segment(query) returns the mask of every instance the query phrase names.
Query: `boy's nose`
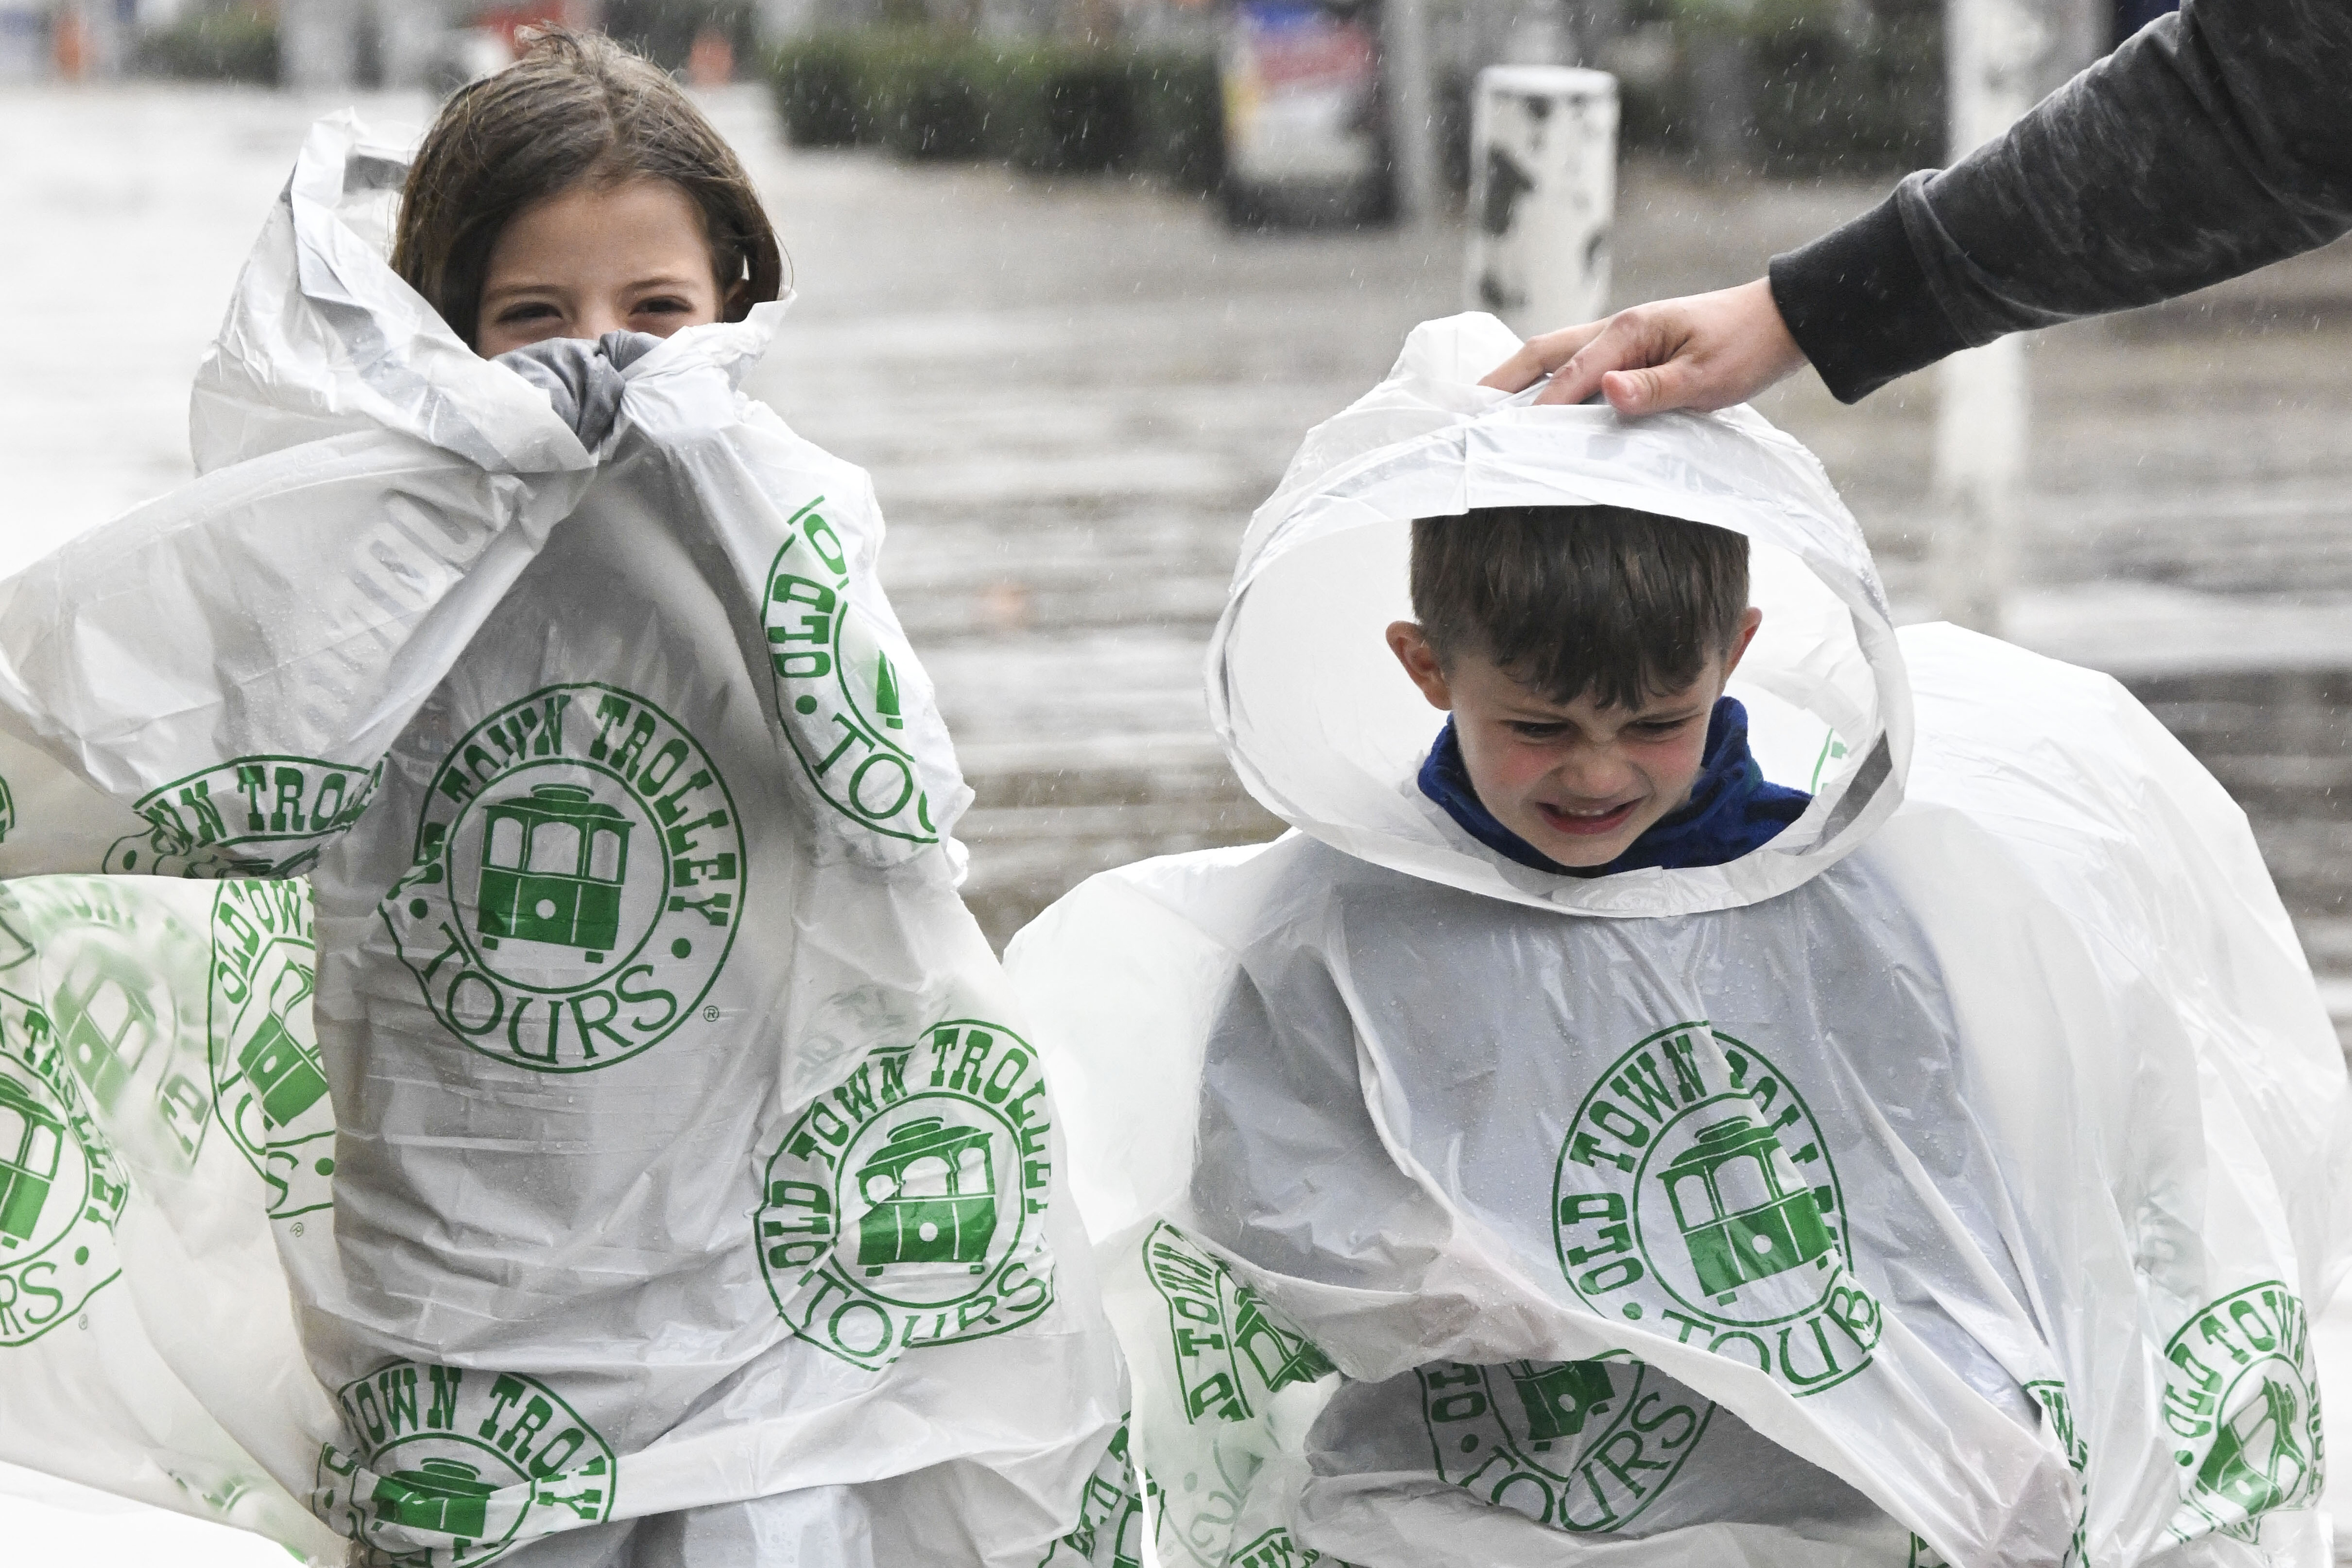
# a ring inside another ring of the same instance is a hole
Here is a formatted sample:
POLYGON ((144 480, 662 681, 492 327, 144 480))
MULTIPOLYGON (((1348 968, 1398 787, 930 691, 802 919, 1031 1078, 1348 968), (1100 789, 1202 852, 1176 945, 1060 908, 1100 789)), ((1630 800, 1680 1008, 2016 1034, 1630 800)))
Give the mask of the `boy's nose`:
POLYGON ((1597 803, 1622 797, 1634 779, 1633 770, 1622 757, 1607 750, 1597 749, 1574 753, 1555 768, 1553 778, 1558 787, 1573 796, 1597 803))

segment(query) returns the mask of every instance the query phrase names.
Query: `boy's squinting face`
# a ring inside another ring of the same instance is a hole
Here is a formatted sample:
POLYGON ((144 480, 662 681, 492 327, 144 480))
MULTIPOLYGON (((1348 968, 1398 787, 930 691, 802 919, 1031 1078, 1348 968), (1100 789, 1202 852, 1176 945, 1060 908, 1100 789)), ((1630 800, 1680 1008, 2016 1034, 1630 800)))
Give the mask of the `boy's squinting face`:
POLYGON ((639 179, 609 187, 582 183, 520 212, 500 233, 489 253, 476 331, 477 350, 485 359, 552 337, 593 339, 618 329, 667 336, 686 327, 717 321, 724 303, 699 211, 683 189, 667 180, 639 179))
POLYGON ((1465 654, 1445 670, 1415 622, 1399 621, 1388 627, 1387 642, 1432 706, 1452 711, 1466 772, 1481 802, 1505 826, 1558 865, 1577 868, 1601 867, 1621 855, 1643 831, 1685 803, 1699 773, 1711 710, 1761 622, 1760 611, 1748 609, 1730 648, 1684 691, 1655 697, 1633 709, 1600 706, 1589 694, 1563 705, 1518 682, 1486 656, 1465 654))

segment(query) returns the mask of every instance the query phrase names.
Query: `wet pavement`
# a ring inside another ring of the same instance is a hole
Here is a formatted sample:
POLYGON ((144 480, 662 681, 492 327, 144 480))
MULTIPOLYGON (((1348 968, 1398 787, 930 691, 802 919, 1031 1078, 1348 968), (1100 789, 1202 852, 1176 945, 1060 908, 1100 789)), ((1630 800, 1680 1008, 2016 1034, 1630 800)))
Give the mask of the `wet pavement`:
MULTIPOLYGON (((1199 667, 1242 527, 1306 429, 1377 380, 1412 322, 1459 308, 1461 232, 1232 235, 1202 203, 1116 178, 1041 181, 980 165, 902 166, 874 153, 786 151, 761 94, 740 88, 710 101, 761 183, 790 249, 800 301, 754 388, 809 436, 872 470, 893 529, 884 576, 941 691, 980 800, 963 830, 975 852, 969 897, 997 942, 1083 873, 1144 854, 1264 837, 1276 825, 1235 788, 1207 732, 1199 667)), ((2021 639, 2132 678, 2237 667, 2352 668, 2352 256, 2339 247, 2166 308, 2043 334, 2033 342, 2032 497, 2013 629, 2021 639)), ((7 498, 0 570, 185 477, 185 388, 253 236, 319 104, 234 90, 144 86, 0 95, 2 297, 18 304, 0 412, 7 498)), ((1722 184, 1638 164, 1625 171, 1616 245, 1621 300, 1698 289, 1752 277, 1769 256, 1874 200, 1880 182, 1722 184)), ((1768 394, 1759 406, 1816 449, 1864 522, 1897 601, 1923 615, 1932 374, 1841 410, 1809 373, 1768 394)), ((2312 787, 2273 800, 2263 827, 2280 861, 2352 839, 2333 781, 2347 764, 2341 724, 2323 706, 2282 744, 2216 731, 2203 748, 2224 771, 2250 746, 2312 787)), ((2320 950, 2352 952, 2336 880, 2305 875, 2294 894, 2320 950)), ((362 103, 370 122, 419 121, 429 106, 405 95, 362 103)))

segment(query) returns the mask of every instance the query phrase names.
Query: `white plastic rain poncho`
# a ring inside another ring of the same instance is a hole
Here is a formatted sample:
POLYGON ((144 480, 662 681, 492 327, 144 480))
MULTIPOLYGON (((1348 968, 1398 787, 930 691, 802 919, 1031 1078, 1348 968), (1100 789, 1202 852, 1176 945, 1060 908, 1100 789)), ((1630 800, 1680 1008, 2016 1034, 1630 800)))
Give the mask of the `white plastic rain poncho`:
POLYGON ((2346 1071, 2325 1012, 2242 815, 2210 778, 2114 682, 1945 625, 1897 632, 1858 529, 1809 454, 1747 410, 1622 423, 1607 408, 1536 407, 1473 384, 1516 340, 1475 315, 1422 327, 1386 382, 1315 432, 1250 528, 1208 664, 1211 709, 1241 778, 1298 831, 1268 846, 1159 859, 1093 878, 1016 937, 1008 957, 1072 1128, 1072 1175, 1137 1388, 1136 1435, 1164 1563, 1274 1568, 1322 1559, 1387 1568, 2134 1563, 2326 1563, 2311 1318, 2336 1281, 2345 1169, 2346 1071), (1440 720, 1395 665, 1381 632, 1408 607, 1408 519, 1502 506, 1608 503, 1745 533, 1763 627, 1734 679, 1766 777, 1812 791, 1811 808, 1768 845, 1722 867, 1570 878, 1520 867, 1480 845, 1415 787, 1440 720))
POLYGON ((1060 1173, 1057 1116, 1000 970, 956 894, 961 852, 948 836, 968 799, 928 684, 874 578, 883 527, 868 481, 734 390, 778 326, 780 305, 667 340, 551 346, 527 379, 474 356, 387 267, 360 225, 403 159, 339 120, 316 130, 248 267, 194 402, 200 479, 0 584, 0 674, 13 817, 1 848, 0 1097, 0 1458, 263 1530, 323 1563, 357 1539, 380 1561, 790 1564, 802 1568, 1062 1564, 1124 1413, 1121 1372, 1060 1173))

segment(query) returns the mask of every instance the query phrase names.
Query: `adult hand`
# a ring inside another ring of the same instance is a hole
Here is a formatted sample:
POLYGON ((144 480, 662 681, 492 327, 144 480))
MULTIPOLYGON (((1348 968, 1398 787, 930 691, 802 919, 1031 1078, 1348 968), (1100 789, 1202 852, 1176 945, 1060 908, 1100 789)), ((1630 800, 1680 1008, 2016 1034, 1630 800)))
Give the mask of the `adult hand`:
POLYGON ((1636 306, 1606 319, 1536 336, 1480 383, 1513 392, 1550 377, 1537 402, 1579 404, 1600 391, 1621 414, 1636 417, 1684 407, 1709 412, 1744 402, 1808 363, 1780 315, 1766 278, 1730 289, 1636 306))

